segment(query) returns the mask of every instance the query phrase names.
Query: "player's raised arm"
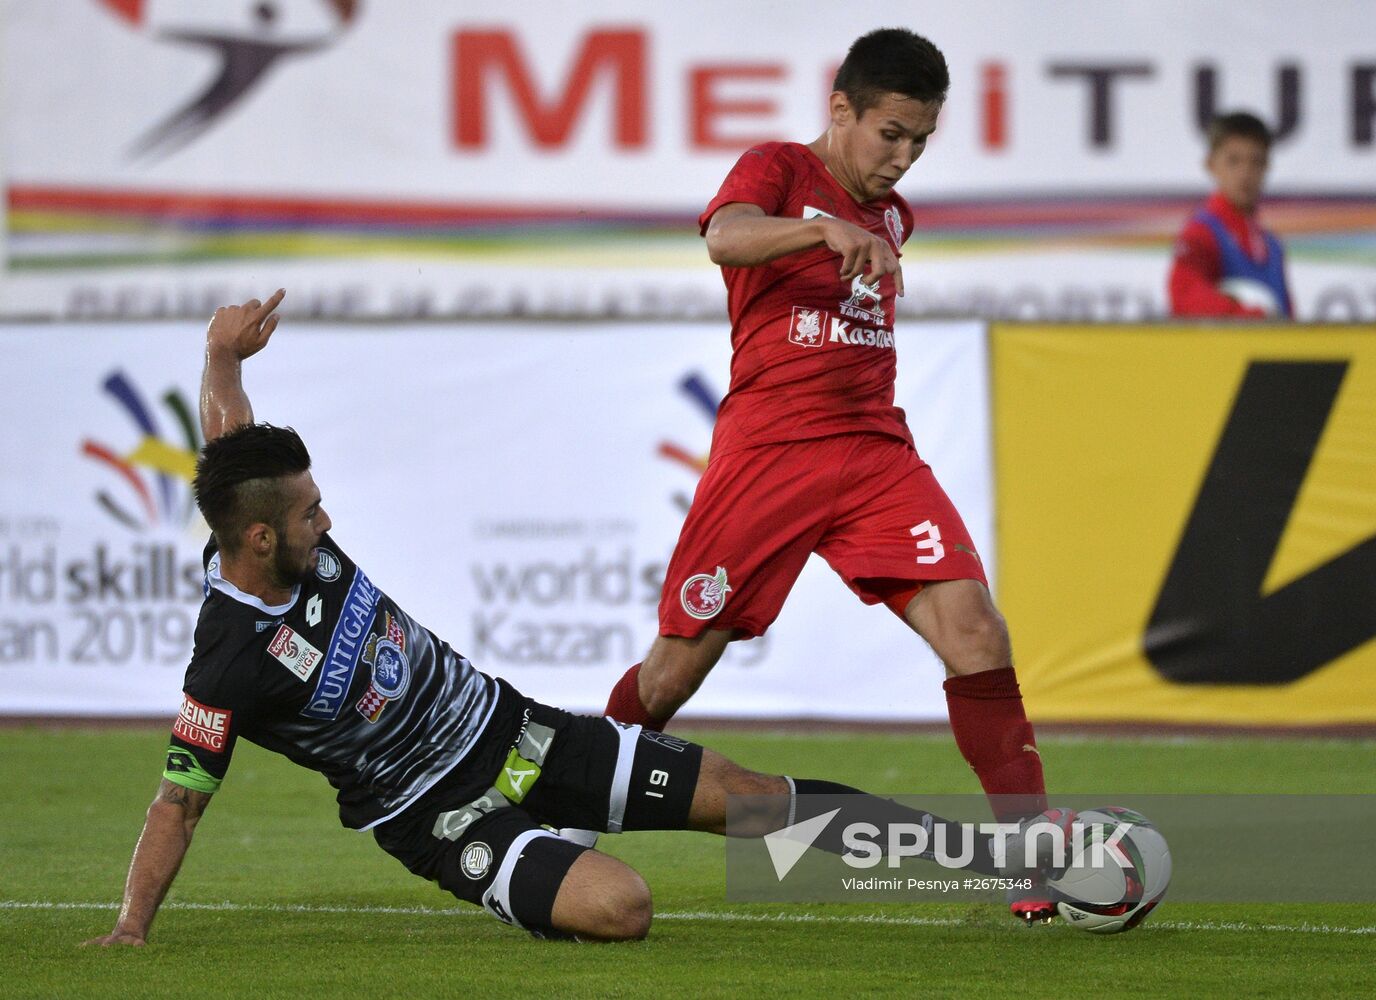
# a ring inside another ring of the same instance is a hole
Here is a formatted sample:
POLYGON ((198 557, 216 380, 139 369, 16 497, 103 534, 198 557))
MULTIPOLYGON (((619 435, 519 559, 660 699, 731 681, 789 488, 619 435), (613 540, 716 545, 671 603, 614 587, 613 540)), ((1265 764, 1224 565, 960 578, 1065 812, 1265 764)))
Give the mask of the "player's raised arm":
POLYGON ((207 442, 238 426, 253 422, 253 410, 241 382, 241 363, 265 347, 280 318, 273 313, 284 297, 285 291, 280 289, 265 302, 253 299, 239 306, 225 306, 216 310, 207 330, 205 363, 200 394, 200 413, 203 438, 207 442))
POLYGON ((824 217, 801 219, 769 216, 756 205, 738 202, 724 205, 714 213, 705 234, 710 259, 719 266, 740 267, 758 266, 792 253, 825 245, 841 257, 838 278, 848 282, 863 273, 872 281, 885 274, 894 274, 898 295, 903 293, 901 268, 897 255, 884 239, 844 220, 824 217))
POLYGON ((148 932, 157 910, 176 876, 191 841, 194 830, 212 795, 184 787, 164 778, 155 799, 148 810, 145 824, 136 846, 127 878, 121 909, 114 929, 110 934, 89 940, 85 944, 107 946, 117 944, 140 946, 146 944, 148 932))

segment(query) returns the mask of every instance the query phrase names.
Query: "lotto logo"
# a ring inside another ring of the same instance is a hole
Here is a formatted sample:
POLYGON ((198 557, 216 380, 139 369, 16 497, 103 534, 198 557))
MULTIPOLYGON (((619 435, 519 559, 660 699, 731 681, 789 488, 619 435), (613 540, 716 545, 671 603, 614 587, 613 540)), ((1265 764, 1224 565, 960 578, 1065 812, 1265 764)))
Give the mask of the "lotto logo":
POLYGON ((824 342, 824 332, 828 315, 824 310, 794 306, 792 312, 788 340, 792 343, 809 348, 820 348, 824 342))

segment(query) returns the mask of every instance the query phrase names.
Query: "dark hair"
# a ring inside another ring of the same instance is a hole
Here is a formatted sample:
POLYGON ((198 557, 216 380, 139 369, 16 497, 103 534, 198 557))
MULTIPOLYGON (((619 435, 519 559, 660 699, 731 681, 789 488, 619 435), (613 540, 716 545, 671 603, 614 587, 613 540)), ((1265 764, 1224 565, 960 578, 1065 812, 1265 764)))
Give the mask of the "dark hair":
POLYGON ((1214 152, 1227 138, 1240 137, 1258 142, 1269 151, 1273 143, 1273 136, 1269 128, 1259 117, 1247 112, 1237 111, 1216 115, 1210 122, 1207 132, 1210 153, 1214 152))
POLYGON ((303 441, 293 429, 261 423, 241 426, 207 443, 198 457, 193 487, 196 502, 222 550, 229 554, 239 550, 243 530, 253 523, 269 523, 280 532, 283 527, 283 478, 310 470, 311 460, 303 441))
POLYGON ((885 94, 895 93, 923 101, 944 101, 950 84, 949 71, 943 54, 929 39, 905 29, 887 28, 873 31, 859 38, 852 44, 833 81, 833 90, 843 92, 858 116, 878 104, 885 94))

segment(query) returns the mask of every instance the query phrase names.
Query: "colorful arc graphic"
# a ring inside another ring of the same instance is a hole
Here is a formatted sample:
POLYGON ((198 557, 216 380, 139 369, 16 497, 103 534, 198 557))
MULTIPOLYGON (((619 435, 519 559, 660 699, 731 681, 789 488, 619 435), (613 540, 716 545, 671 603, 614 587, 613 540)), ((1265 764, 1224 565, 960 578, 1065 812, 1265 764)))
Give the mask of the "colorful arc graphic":
MULTIPOLYGON (((710 425, 714 425, 720 404, 720 397, 709 385, 700 373, 691 372, 679 381, 678 387, 696 406, 710 425)), ((665 440, 657 446, 657 454, 690 470, 697 477, 702 475, 708 464, 708 454, 696 455, 677 443, 665 440)), ((690 502, 688 496, 680 491, 675 493, 673 498, 677 506, 686 512, 690 502)))
POLYGON ((187 403, 179 392, 170 389, 161 399, 172 415, 182 438, 182 442, 172 442, 162 436, 152 412, 139 391, 125 373, 115 370, 103 381, 102 387, 119 405, 141 435, 139 443, 128 454, 121 454, 111 447, 89 438, 82 442, 81 450, 84 455, 114 471, 138 501, 137 514, 116 500, 110 491, 102 489, 96 493, 96 501, 110 516, 132 530, 145 530, 161 523, 188 523, 195 505, 188 487, 194 475, 195 458, 200 446, 199 435, 187 403), (148 481, 150 475, 156 482, 156 496, 148 481), (186 498, 179 499, 179 485, 186 498))

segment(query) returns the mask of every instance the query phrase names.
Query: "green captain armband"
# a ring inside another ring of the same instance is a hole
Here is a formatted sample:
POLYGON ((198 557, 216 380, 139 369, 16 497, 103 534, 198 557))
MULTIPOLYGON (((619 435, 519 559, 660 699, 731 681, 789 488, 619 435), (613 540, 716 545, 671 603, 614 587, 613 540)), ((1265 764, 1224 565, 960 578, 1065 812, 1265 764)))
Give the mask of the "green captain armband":
POLYGON ((214 777, 203 768, 193 753, 181 747, 169 746, 167 750, 167 763, 162 777, 175 784, 204 793, 214 793, 219 790, 222 780, 214 777))

